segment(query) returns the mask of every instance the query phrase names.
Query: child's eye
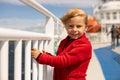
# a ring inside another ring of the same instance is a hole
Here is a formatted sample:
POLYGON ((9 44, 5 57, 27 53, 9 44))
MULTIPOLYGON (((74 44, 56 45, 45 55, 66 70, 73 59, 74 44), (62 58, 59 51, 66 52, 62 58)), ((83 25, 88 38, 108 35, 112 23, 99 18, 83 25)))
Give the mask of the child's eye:
POLYGON ((69 28, 73 28, 74 26, 73 25, 69 25, 69 28))
POLYGON ((81 25, 77 25, 77 28, 83 27, 81 25))

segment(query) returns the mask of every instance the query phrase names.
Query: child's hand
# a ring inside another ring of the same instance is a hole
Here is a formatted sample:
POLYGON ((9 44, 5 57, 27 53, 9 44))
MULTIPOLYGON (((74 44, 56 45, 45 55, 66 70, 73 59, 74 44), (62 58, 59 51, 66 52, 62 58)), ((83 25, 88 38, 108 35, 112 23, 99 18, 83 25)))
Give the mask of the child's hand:
POLYGON ((32 58, 36 59, 40 54, 40 51, 38 49, 34 48, 32 48, 31 54, 32 58))
POLYGON ((45 50, 42 50, 43 54, 47 53, 45 51, 45 50))

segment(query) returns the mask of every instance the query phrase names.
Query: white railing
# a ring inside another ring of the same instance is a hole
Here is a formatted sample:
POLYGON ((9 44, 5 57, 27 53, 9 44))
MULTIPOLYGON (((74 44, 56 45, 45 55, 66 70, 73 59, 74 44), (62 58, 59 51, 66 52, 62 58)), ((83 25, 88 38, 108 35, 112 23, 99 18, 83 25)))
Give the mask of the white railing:
POLYGON ((22 66, 21 68, 22 64, 21 62, 22 60, 22 56, 25 56, 25 71, 24 76, 25 74, 25 80, 31 80, 31 65, 32 64, 32 78, 33 78, 32 80, 42 80, 45 79, 43 75, 48 75, 47 74, 47 72, 45 72, 43 73, 43 69, 40 64, 39 66, 34 59, 33 62, 34 63, 31 63, 31 48, 34 47, 40 50, 43 49, 47 50, 48 52, 53 45, 50 44, 50 43, 52 39, 53 38, 48 35, 37 33, 30 32, 24 31, 14 30, 10 29, 6 29, 0 28, 0 80, 8 80, 8 74, 9 76, 8 67, 9 62, 8 60, 9 56, 7 55, 9 55, 9 51, 8 49, 9 45, 9 41, 14 41, 15 43, 14 42, 15 47, 14 52, 14 80, 23 80, 20 78, 22 78, 21 74, 22 66), (25 55, 22 55, 22 42, 25 41, 25 55), (39 79, 38 78, 37 74, 38 75, 40 75, 39 78, 39 79), (46 74, 43 74, 45 73, 46 73, 46 74))
POLYGON ((39 4, 34 0, 20 0, 31 7, 35 9, 39 12, 45 15, 46 17, 45 34, 43 34, 32 32, 16 30, 10 29, 0 28, 0 80, 9 80, 9 77, 7 76, 11 75, 9 73, 9 45, 10 47, 9 43, 10 41, 14 41, 14 46, 15 44, 14 51, 14 80, 23 80, 22 71, 23 66, 22 61, 22 56, 26 57, 25 58, 24 63, 25 63, 24 76, 24 80, 52 80, 51 76, 53 75, 50 72, 52 68, 49 68, 49 66, 37 64, 35 60, 31 59, 31 48, 34 47, 40 50, 44 49, 49 52, 53 53, 54 51, 54 27, 58 27, 58 25, 62 25, 61 21, 45 8, 41 5, 39 4), (24 46, 25 51, 25 55, 22 55, 23 40, 25 43, 25 48, 24 46), (56 26, 55 24, 56 22, 56 26), (49 75, 50 74, 52 75, 49 75))
POLYGON ((97 32, 99 33, 89 33, 91 34, 88 33, 87 35, 93 45, 94 50, 96 48, 98 48, 108 46, 110 46, 111 42, 111 40, 110 36, 107 36, 107 33, 97 32), (104 45, 105 44, 107 45, 104 45))

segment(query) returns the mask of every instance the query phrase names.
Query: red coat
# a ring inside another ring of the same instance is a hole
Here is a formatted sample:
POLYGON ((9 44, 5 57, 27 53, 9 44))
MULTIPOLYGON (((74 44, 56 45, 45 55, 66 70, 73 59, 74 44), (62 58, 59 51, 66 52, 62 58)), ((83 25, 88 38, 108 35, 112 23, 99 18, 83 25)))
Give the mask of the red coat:
POLYGON ((59 45, 57 54, 56 56, 52 55, 48 54, 50 53, 42 54, 36 59, 38 63, 42 64, 46 64, 54 67, 54 74, 53 79, 56 80, 87 80, 85 79, 86 73, 86 71, 92 55, 92 49, 91 44, 88 39, 87 40, 85 33, 83 36, 78 39, 71 39, 68 37, 61 41, 60 45, 59 45))

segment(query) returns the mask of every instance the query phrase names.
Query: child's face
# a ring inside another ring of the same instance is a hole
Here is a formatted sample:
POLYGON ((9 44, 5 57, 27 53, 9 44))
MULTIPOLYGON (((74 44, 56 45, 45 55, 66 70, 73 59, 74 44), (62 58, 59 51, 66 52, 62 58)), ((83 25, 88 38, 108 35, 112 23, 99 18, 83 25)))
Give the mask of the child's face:
POLYGON ((65 25, 66 30, 69 36, 73 39, 77 39, 83 35, 83 34, 86 30, 85 18, 79 16, 75 16, 77 17, 74 17, 68 20, 65 25))

